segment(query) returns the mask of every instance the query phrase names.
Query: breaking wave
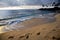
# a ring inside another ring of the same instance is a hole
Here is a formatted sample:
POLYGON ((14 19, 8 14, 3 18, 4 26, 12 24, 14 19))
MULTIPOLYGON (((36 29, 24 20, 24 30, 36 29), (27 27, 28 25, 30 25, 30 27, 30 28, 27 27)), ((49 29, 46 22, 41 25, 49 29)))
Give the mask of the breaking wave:
POLYGON ((47 10, 4 10, 6 11, 2 10, 4 11, 0 11, 0 23, 3 24, 5 24, 3 23, 4 21, 6 25, 8 22, 9 24, 13 23, 14 20, 14 23, 19 21, 20 22, 30 19, 35 18, 51 18, 55 15, 55 11, 47 10))
MULTIPOLYGON (((2 11, 0 13, 1 16, 0 16, 1 18, 0 18, 0 26, 6 26, 2 29, 5 33, 7 31, 15 30, 23 27, 25 27, 24 25, 20 25, 21 22, 24 22, 25 20, 31 20, 31 19, 38 18, 39 19, 41 18, 41 19, 44 19, 44 20, 38 23, 47 23, 48 22, 49 23, 49 22, 54 22, 55 21, 55 18, 54 15, 56 14, 55 11, 52 11, 52 10, 5 10, 5 11, 2 11), (19 24, 20 26, 17 26, 19 24), (3 14, 2 13, 3 13, 3 14), (2 14, 2 15, 1 14, 2 14), (5 15, 4 14, 5 14, 5 15), (7 14, 7 15, 6 14, 7 14)), ((34 25, 35 23, 33 25, 34 25)))

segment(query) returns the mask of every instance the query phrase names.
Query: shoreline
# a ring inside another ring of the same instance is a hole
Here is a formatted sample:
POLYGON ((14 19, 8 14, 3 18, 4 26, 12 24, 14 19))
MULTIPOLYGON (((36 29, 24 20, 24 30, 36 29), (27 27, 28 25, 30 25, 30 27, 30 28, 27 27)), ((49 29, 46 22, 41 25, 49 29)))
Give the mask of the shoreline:
MULTIPOLYGON (((22 22, 15 25, 13 28, 15 27, 16 28, 16 26, 21 26, 21 28, 19 27, 16 30, 20 30, 20 29, 23 29, 26 28, 27 29, 27 28, 30 28, 36 25, 43 25, 43 24, 49 24, 48 20, 47 22, 45 22, 46 20, 43 19, 39 19, 39 18, 38 19, 30 19, 30 20, 26 20, 22 22), (39 22, 41 22, 39 23, 39 22), (43 22, 42 21, 43 21, 43 22)), ((0 27, 0 33, 2 33, 1 30, 3 30, 5 26, 2 27, 0 27)), ((59 16, 60 14, 58 14, 54 16, 56 17, 56 20, 57 20, 59 17, 56 16, 59 16)), ((51 23, 54 23, 54 22, 51 22, 51 23)), ((14 31, 15 29, 13 30, 14 31)), ((10 31, 8 30, 8 31, 10 31)), ((56 22, 56 21, 55 22, 56 22)))

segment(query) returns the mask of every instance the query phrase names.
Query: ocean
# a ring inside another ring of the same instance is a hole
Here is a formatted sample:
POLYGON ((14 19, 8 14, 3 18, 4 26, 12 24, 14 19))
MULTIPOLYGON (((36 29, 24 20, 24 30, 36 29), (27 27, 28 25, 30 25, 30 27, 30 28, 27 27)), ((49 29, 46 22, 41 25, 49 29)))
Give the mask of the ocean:
POLYGON ((29 28, 31 28, 27 26, 31 25, 29 26, 40 24, 44 24, 54 22, 56 21, 55 15, 58 14, 56 12, 58 11, 50 10, 29 10, 31 9, 27 10, 26 9, 24 10, 4 10, 6 11, 2 10, 4 11, 1 10, 0 15, 1 19, 0 17, 0 27, 4 27, 2 29, 3 32, 6 32, 19 29, 29 28), (26 22, 24 21, 31 20, 31 22, 33 18, 33 22, 29 23, 31 24, 27 23, 26 25, 26 22), (37 21, 34 21, 35 18, 37 21), (1 14, 2 14, 2 15, 1 16, 1 14), (38 21, 39 20, 41 21, 38 21), (24 23, 25 22, 25 25, 24 23))
POLYGON ((0 25, 5 24, 3 25, 7 24, 11 24, 17 22, 17 23, 20 22, 34 18, 42 18, 53 17, 55 15, 55 11, 51 10, 35 10, 27 9, 29 10, 23 9, 25 10, 0 10, 0 25))

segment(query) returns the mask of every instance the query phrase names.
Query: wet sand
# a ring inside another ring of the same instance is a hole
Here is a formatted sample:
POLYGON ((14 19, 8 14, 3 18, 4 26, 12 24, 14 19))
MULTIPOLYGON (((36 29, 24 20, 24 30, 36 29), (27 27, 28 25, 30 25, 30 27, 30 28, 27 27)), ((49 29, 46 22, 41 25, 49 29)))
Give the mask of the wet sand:
POLYGON ((0 34, 0 38, 1 40, 60 40, 60 14, 57 14, 55 17, 57 19, 54 22, 50 22, 50 23, 44 23, 44 24, 41 21, 42 21, 42 19, 32 19, 32 20, 27 20, 19 24, 17 24, 18 26, 24 25, 24 26, 27 26, 24 29, 21 30, 21 29, 19 30, 10 31, 5 33, 2 33, 0 34), (38 22, 41 22, 41 23, 38 22), (42 23, 42 24, 41 24, 42 23))

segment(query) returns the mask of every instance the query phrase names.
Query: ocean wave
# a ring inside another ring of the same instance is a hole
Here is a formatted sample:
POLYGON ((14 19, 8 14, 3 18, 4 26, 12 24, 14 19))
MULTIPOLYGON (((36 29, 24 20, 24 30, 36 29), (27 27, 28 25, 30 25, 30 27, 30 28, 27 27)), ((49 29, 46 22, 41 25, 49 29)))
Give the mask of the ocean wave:
POLYGON ((0 15, 0 21, 2 21, 7 22, 5 21, 10 22, 14 21, 17 22, 16 20, 22 21, 33 18, 42 18, 53 17, 55 13, 54 11, 42 10, 8 10, 10 11, 6 10, 5 11, 4 10, 0 11, 0 13, 1 17, 0 15))
MULTIPOLYGON (((39 22, 38 20, 37 24, 40 23, 40 24, 44 24, 44 23, 50 23, 50 22, 54 22, 55 21, 55 17, 54 17, 56 13, 55 11, 51 11, 51 10, 14 10, 13 11, 11 10, 9 11, 7 10, 7 12, 4 12, 4 11, 0 11, 0 13, 1 13, 0 15, 1 15, 0 17, 2 17, 2 19, 0 19, 0 26, 6 26, 3 29, 4 32, 14 30, 21 28, 27 27, 23 24, 23 25, 21 25, 22 22, 25 22, 26 20, 32 20, 32 19, 44 19, 39 22), (17 25, 19 24, 20 26, 17 25), (8 14, 7 16, 6 14, 8 14), (8 12, 9 12, 9 13, 8 12), (2 13, 3 13, 3 14, 2 13), (2 14, 2 15, 1 14, 2 14), (5 14, 5 15, 4 15, 5 14), (9 17, 8 17, 9 16, 9 17)), ((30 24, 30 25, 35 25, 36 21, 35 20, 33 24, 30 24)), ((6 10, 5 10, 6 11, 6 10)), ((27 26, 28 26, 28 25, 27 26)))

